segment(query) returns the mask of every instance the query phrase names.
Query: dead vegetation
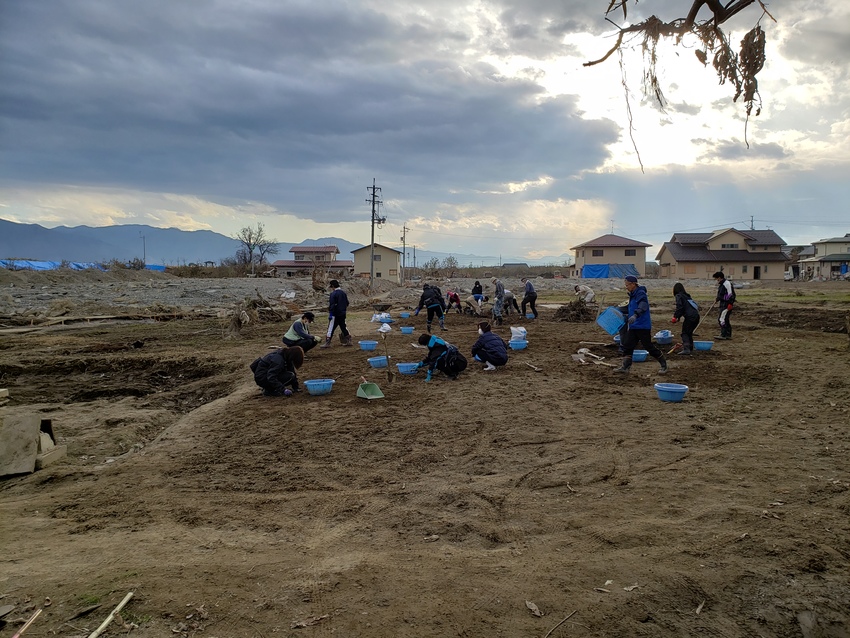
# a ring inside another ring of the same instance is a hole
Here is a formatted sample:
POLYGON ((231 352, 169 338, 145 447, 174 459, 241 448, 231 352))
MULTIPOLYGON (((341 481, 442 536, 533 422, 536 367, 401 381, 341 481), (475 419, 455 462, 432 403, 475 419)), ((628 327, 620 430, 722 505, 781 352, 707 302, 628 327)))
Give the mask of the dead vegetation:
POLYGON ((596 311, 589 306, 583 299, 577 299, 562 306, 555 312, 554 319, 556 321, 569 322, 576 323, 593 321, 596 316, 596 311))

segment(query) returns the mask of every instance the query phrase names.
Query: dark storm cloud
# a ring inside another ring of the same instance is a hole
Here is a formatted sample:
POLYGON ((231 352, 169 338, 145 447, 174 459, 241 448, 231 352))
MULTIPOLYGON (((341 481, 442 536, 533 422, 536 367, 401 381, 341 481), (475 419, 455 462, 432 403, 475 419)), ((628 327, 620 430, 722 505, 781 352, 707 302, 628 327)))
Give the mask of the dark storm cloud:
MULTIPOLYGON (((16 3, 4 10, 0 46, 0 165, 6 180, 112 186, 192 194, 219 201, 256 200, 319 219, 338 219, 360 204, 361 189, 375 175, 401 188, 407 197, 434 196, 436 191, 487 190, 505 182, 532 180, 542 175, 567 176, 605 161, 607 144, 617 139, 617 129, 612 122, 582 120, 572 98, 544 99, 533 81, 504 78, 493 68, 451 53, 467 44, 471 34, 432 18, 403 23, 359 7, 335 4, 167 2, 123 3, 86 0, 78 2, 16 3)), ((516 41, 531 38, 541 27, 515 20, 509 30, 516 41)))

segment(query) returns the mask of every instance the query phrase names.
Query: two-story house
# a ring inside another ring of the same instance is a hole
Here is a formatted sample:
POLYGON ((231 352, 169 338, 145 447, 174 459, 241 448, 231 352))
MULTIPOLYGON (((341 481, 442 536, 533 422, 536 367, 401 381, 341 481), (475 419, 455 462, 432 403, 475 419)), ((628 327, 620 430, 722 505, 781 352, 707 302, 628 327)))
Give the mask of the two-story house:
POLYGON ((591 278, 621 278, 628 275, 645 277, 646 261, 646 248, 652 245, 613 234, 607 234, 571 248, 575 252, 574 265, 571 273, 572 277, 591 278))
POLYGON ((790 258, 782 249, 787 243, 772 230, 740 230, 729 228, 709 233, 675 233, 669 241, 664 243, 656 258, 660 266, 660 277, 671 279, 710 279, 714 272, 722 271, 729 277, 738 280, 783 280, 786 263, 790 258))
MULTIPOLYGON (((387 279, 395 283, 401 283, 401 251, 376 243, 374 243, 374 278, 387 279)), ((373 269, 370 264, 370 259, 373 255, 372 245, 366 245, 352 251, 354 258, 354 271, 357 277, 370 278, 373 269)))
POLYGON ((310 272, 316 267, 320 267, 329 273, 336 273, 342 275, 349 273, 355 263, 351 260, 339 260, 335 257, 341 253, 336 245, 330 246, 294 246, 288 251, 293 254, 293 259, 275 261, 270 265, 277 269, 278 273, 283 273, 287 276, 294 276, 298 274, 306 274, 310 272))
POLYGON ((850 232, 842 237, 823 239, 812 243, 812 254, 805 257, 801 254, 798 262, 801 270, 800 275, 806 278, 831 279, 847 276, 850 268, 850 232))

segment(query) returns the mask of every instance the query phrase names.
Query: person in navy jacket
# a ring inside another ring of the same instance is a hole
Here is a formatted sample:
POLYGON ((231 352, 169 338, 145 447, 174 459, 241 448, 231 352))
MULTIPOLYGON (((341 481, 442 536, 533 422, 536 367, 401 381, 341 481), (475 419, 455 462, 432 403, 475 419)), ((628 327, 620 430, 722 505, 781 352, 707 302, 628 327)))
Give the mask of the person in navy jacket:
POLYGON ((327 348, 331 346, 332 337, 337 325, 340 329, 339 339, 343 346, 352 346, 352 338, 346 324, 346 316, 349 303, 347 295, 340 287, 338 280, 333 279, 328 283, 332 291, 329 296, 329 323, 325 343, 319 348, 327 348))
POLYGON ((508 360, 507 349, 508 345, 503 339, 496 334, 491 332, 491 327, 489 323, 485 321, 478 324, 478 328, 479 338, 472 347, 472 354, 485 364, 484 371, 495 371, 497 366, 503 366, 507 364, 508 360))
POLYGON ((668 370, 666 361, 662 352, 652 341, 651 330, 651 318, 646 287, 638 285, 637 277, 629 275, 625 277, 625 286, 629 294, 629 302, 625 313, 627 326, 624 342, 621 336, 621 345, 623 349, 623 361, 620 367, 613 371, 619 373, 629 373, 632 363, 632 354, 639 343, 648 351, 649 355, 658 361, 661 367, 658 374, 666 374, 668 370))

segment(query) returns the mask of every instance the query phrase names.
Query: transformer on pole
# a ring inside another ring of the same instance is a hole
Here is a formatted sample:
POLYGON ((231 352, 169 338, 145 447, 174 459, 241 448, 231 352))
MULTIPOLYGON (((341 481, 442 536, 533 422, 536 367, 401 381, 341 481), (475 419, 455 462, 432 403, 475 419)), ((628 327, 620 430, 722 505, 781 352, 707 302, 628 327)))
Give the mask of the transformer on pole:
POLYGON ((378 225, 379 227, 386 222, 386 217, 380 217, 378 214, 378 207, 383 203, 380 199, 380 194, 381 188, 377 187, 373 177, 373 187, 367 187, 367 191, 370 191, 371 197, 365 201, 371 204, 371 228, 370 273, 370 290, 373 286, 374 280, 374 260, 375 238, 375 226, 378 225))

